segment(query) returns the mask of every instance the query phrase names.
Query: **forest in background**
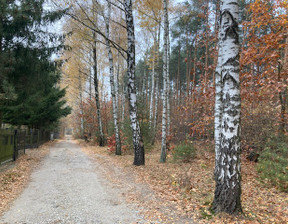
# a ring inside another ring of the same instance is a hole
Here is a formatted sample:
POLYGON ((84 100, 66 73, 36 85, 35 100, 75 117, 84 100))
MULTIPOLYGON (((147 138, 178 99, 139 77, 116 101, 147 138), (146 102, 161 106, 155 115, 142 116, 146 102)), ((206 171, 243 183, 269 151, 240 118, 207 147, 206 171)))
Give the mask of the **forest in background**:
MULTIPOLYGON (((163 141, 163 113, 166 117, 166 148, 170 154, 189 160, 194 141, 205 141, 211 145, 214 139, 215 72, 217 63, 220 8, 220 1, 187 1, 180 3, 170 2, 167 11, 169 16, 168 27, 168 59, 166 76, 164 63, 165 55, 165 16, 162 1, 133 1, 133 8, 135 20, 136 48, 135 86, 137 90, 138 117, 145 148, 152 148, 156 141, 163 141), (168 101, 163 101, 167 94, 168 101), (163 102, 166 104, 164 111, 163 102)), ((62 67, 63 75, 62 86, 68 86, 68 95, 67 100, 73 111, 68 123, 73 125, 75 136, 103 144, 108 144, 110 150, 119 154, 133 151, 133 134, 130 127, 129 114, 129 95, 126 57, 127 39, 124 4, 120 1, 90 1, 83 3, 79 1, 58 1, 57 4, 69 5, 71 8, 64 26, 64 31, 72 34, 65 40, 72 50, 64 52, 64 59, 68 61, 62 67)), ((258 1, 239 1, 239 22, 241 101, 241 147, 251 160, 258 161, 258 157, 262 158, 262 166, 275 167, 271 173, 264 173, 272 178, 274 183, 287 191, 286 162, 287 151, 286 147, 287 119, 287 56, 288 52, 287 41, 287 3, 283 1, 258 1)))

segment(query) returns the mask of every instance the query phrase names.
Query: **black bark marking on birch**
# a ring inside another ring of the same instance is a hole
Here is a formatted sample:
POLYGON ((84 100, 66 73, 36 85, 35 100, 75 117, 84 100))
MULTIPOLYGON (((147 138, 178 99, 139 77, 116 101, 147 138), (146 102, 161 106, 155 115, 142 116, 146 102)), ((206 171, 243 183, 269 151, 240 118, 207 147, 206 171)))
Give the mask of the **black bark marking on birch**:
POLYGON ((239 4, 235 2, 232 2, 228 3, 228 5, 237 5, 239 4))
POLYGON ((224 84, 229 85, 229 82, 225 82, 225 81, 229 81, 229 79, 231 79, 233 83, 232 89, 233 88, 239 88, 239 81, 235 80, 235 79, 231 74, 230 76, 230 72, 227 70, 226 69, 226 73, 223 77, 223 83, 226 83, 224 84))
POLYGON ((223 66, 230 65, 234 66, 235 67, 239 66, 239 61, 240 57, 238 53, 236 56, 228 59, 223 65, 223 66))
POLYGON ((229 37, 234 40, 234 43, 237 44, 239 43, 238 25, 238 22, 234 20, 233 16, 232 15, 229 11, 225 10, 224 10, 220 16, 220 24, 222 24, 222 21, 226 15, 227 15, 230 20, 225 21, 223 24, 225 26, 224 31, 225 29, 225 34, 223 38, 223 40, 227 40, 228 36, 229 37), (230 21, 231 19, 231 23, 230 21))

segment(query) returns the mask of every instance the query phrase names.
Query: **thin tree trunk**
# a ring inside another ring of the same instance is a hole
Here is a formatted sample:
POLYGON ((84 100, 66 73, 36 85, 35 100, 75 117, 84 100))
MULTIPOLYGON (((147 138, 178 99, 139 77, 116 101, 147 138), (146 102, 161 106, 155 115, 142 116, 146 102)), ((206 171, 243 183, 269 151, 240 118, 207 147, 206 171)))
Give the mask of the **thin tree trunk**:
MULTIPOLYGON (((155 87, 156 85, 155 92, 155 100, 154 113, 154 117, 152 127, 151 145, 154 145, 156 136, 158 114, 158 110, 159 92, 159 72, 155 72, 155 83, 156 81, 155 87)), ((161 27, 161 23, 159 20, 158 32, 156 42, 156 64, 158 67, 159 63, 159 57, 160 39, 161 27)))
POLYGON ((80 71, 79 72, 78 80, 79 82, 79 92, 80 104, 80 108, 79 106, 80 110, 80 134, 81 138, 84 138, 84 120, 83 115, 84 117, 83 108, 82 89, 82 85, 80 71))
MULTIPOLYGON (((102 118, 101 111, 99 95, 99 89, 98 74, 97 47, 97 36, 96 32, 93 32, 93 45, 92 50, 93 62, 93 66, 94 78, 93 76, 94 82, 95 98, 97 114, 98 128, 99 136, 98 141, 99 139, 99 146, 101 146, 101 147, 105 145, 105 138, 103 128, 102 118)), ((95 16, 95 2, 93 2, 93 17, 95 18, 95 22, 97 25, 98 19, 96 14, 95 16)))
MULTIPOLYGON (((215 36, 215 43, 217 43, 219 30, 219 27, 217 23, 218 23, 219 11, 220 11, 219 7, 220 7, 219 1, 216 1, 216 5, 215 18, 215 24, 214 28, 215 36)), ((216 65, 217 67, 217 55, 216 53, 214 57, 213 63, 214 67, 216 65)), ((213 86, 215 86, 215 74, 216 70, 217 69, 213 70, 213 76, 212 78, 213 82, 213 86)), ((217 46, 215 46, 215 53, 217 50, 217 46)), ((243 36, 245 37, 245 33, 243 36)), ((243 40, 244 42, 244 37, 243 40)))
POLYGON ((208 75, 209 74, 208 71, 209 52, 208 51, 209 34, 209 0, 207 0, 206 5, 207 3, 206 8, 206 14, 205 12, 206 19, 205 24, 206 22, 206 30, 205 47, 205 66, 204 70, 205 68, 204 81, 204 87, 203 89, 205 94, 206 88, 207 80, 209 80, 208 75))
POLYGON ((109 30, 111 10, 111 4, 112 3, 108 2, 108 14, 107 14, 105 19, 106 27, 106 43, 108 55, 109 63, 110 82, 111 88, 112 103, 113 111, 113 117, 115 133, 116 145, 115 155, 121 155, 121 143, 119 130, 118 119, 118 95, 116 98, 116 91, 118 88, 116 87, 114 69, 113 58, 111 46, 109 40, 110 32, 109 30))
MULTIPOLYGON (((146 97, 147 97, 146 92, 147 91, 146 88, 146 72, 145 65, 144 68, 144 72, 142 80, 142 89, 140 93, 142 93, 143 100, 147 101, 146 100, 145 96, 146 97)), ((144 60, 144 65, 146 64, 146 60, 144 60)))
POLYGON ((150 103, 149 120, 149 128, 151 131, 152 126, 153 114, 154 98, 155 84, 155 60, 156 42, 154 38, 153 54, 152 52, 153 56, 152 63, 152 73, 151 88, 150 103))
POLYGON ((181 46, 179 45, 178 61, 177 77, 177 104, 178 108, 180 106, 181 94, 181 87, 180 72, 180 66, 181 50, 181 46))
POLYGON ((160 160, 161 164, 166 162, 167 148, 166 142, 167 132, 167 94, 168 96, 167 87, 167 78, 168 70, 167 72, 168 47, 167 42, 168 44, 168 25, 169 27, 168 20, 167 0, 163 0, 164 18, 164 52, 163 61, 164 59, 163 68, 163 102, 162 121, 162 134, 161 153, 160 160))
POLYGON ((146 71, 146 70, 145 68, 146 73, 145 72, 146 76, 147 83, 146 90, 147 88, 146 99, 145 104, 148 109, 149 105, 149 101, 151 93, 151 89, 150 87, 151 85, 150 80, 148 76, 149 76, 149 72, 146 71))
POLYGON ((125 6, 126 23, 127 31, 128 46, 127 53, 127 60, 128 88, 129 110, 131 125, 133 139, 134 153, 134 165, 144 165, 145 163, 144 143, 143 143, 137 112, 136 86, 135 79, 135 40, 134 25, 132 9, 132 0, 125 0, 124 4, 125 6))
POLYGON ((99 146, 104 146, 105 144, 105 139, 103 130, 102 119, 100 104, 99 94, 98 79, 97 71, 98 67, 97 60, 97 47, 96 34, 94 31, 93 36, 94 43, 93 46, 93 64, 94 80, 95 98, 97 110, 98 132, 99 130, 99 146))
POLYGON ((151 145, 154 145, 155 141, 157 128, 158 114, 158 110, 159 94, 159 78, 157 74, 156 79, 156 86, 155 103, 154 113, 153 128, 153 136, 151 138, 151 145))
POLYGON ((125 115, 125 103, 126 105, 125 98, 125 91, 124 82, 123 85, 122 92, 123 90, 122 95, 121 103, 122 105, 122 113, 121 122, 122 120, 121 126, 122 131, 124 127, 124 123, 125 117, 124 117, 125 115))
MULTIPOLYGON (((3 19, 1 15, 0 16, 0 81, 1 79, 0 86, 0 92, 1 94, 3 90, 2 87, 2 83, 3 85, 2 81, 4 80, 3 67, 2 50, 2 46, 3 38, 1 34, 2 34, 3 30, 3 19)), ((1 101, 0 103, 0 130, 2 126, 2 125, 3 113, 2 115, 1 106, 1 101)))
POLYGON ((239 68, 239 46, 238 23, 238 16, 239 8, 237 0, 221 0, 220 17, 219 48, 218 63, 216 73, 216 91, 215 114, 215 149, 216 153, 215 174, 215 181, 216 183, 214 199, 212 209, 216 212, 224 212, 234 214, 242 212, 241 201, 241 175, 240 166, 241 168, 240 157, 241 152, 240 143, 240 91, 239 68))
POLYGON ((187 90, 186 88, 187 104, 188 102, 189 97, 190 85, 190 80, 189 67, 190 57, 189 59, 188 40, 188 32, 187 30, 186 39, 186 57, 187 55, 186 61, 187 59, 186 64, 186 86, 187 90))
POLYGON ((284 51, 284 57, 283 64, 282 66, 279 62, 278 69, 278 82, 283 82, 285 86, 284 86, 282 91, 279 92, 279 96, 281 108, 280 120, 279 129, 279 133, 281 137, 283 137, 285 133, 286 129, 286 114, 287 96, 287 82, 285 78, 282 81, 281 73, 283 68, 284 72, 287 72, 288 70, 288 39, 287 37, 285 41, 286 45, 284 51))
MULTIPOLYGON (((117 70, 114 82, 115 82, 115 89, 116 99, 117 105, 118 123, 119 123, 120 110, 119 107, 120 107, 119 102, 119 97, 120 93, 119 86, 120 68, 120 51, 118 51, 117 58, 117 70)), ((120 43, 120 32, 118 37, 119 45, 120 43)))
POLYGON ((170 115, 171 111, 170 96, 171 93, 169 92, 171 91, 170 88, 170 45, 169 28, 169 23, 168 25, 167 46, 168 50, 167 55, 167 134, 169 137, 170 133, 170 127, 171 119, 170 115))
POLYGON ((195 42, 194 51, 193 70, 193 85, 191 93, 192 103, 193 101, 194 93, 193 95, 194 90, 196 87, 196 77, 197 61, 197 56, 198 44, 197 46, 198 42, 197 44, 198 36, 198 31, 196 31, 195 42))

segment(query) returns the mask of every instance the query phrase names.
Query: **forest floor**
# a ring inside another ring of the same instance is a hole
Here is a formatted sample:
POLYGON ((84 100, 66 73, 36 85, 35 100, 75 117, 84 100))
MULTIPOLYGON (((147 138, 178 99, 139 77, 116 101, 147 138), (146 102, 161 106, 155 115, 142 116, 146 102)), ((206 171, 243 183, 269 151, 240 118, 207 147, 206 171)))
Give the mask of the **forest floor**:
POLYGON ((236 216, 231 216, 224 214, 215 215, 210 212, 209 208, 213 199, 214 187, 213 173, 214 163, 214 155, 213 150, 207 150, 208 145, 204 142, 197 142, 197 155, 195 159, 188 163, 177 163, 173 162, 172 155, 168 153, 168 160, 166 164, 159 164, 160 146, 157 145, 146 153, 146 161, 145 166, 133 167, 133 155, 126 153, 121 156, 117 156, 110 152, 107 148, 92 146, 81 142, 84 151, 97 161, 102 160, 102 168, 112 183, 129 189, 126 198, 129 201, 140 204, 145 207, 144 218, 154 223, 193 223, 214 223, 288 223, 288 195, 265 183, 260 182, 255 167, 255 163, 248 161, 242 154, 242 198, 243 214, 236 216), (145 197, 148 186, 153 192, 153 197, 145 197))
MULTIPOLYGON (((188 163, 177 163, 173 162, 171 153, 168 153, 168 160, 166 164, 159 164, 160 147, 157 145, 152 149, 146 151, 146 165, 138 167, 133 166, 133 155, 126 152, 121 156, 116 156, 105 147, 92 146, 81 141, 79 141, 83 151, 94 161, 95 169, 99 170, 99 175, 108 180, 105 184, 109 183, 115 189, 121 189, 121 194, 126 201, 134 205, 138 203, 140 214, 147 223, 177 223, 181 224, 188 223, 280 223, 287 224, 288 220, 288 197, 287 193, 282 193, 277 189, 259 181, 257 173, 255 169, 255 163, 247 161, 243 154, 242 163, 242 197, 243 215, 234 217, 224 214, 214 215, 209 211, 209 207, 213 199, 214 181, 213 182, 214 153, 210 150, 205 142, 197 142, 197 157, 192 161, 188 163)), ((49 148, 56 143, 48 143, 38 149, 28 150, 26 154, 21 156, 15 163, 10 163, 0 167, 0 216, 11 206, 13 201, 18 197, 23 190, 31 181, 31 174, 47 156, 49 152, 49 148)))

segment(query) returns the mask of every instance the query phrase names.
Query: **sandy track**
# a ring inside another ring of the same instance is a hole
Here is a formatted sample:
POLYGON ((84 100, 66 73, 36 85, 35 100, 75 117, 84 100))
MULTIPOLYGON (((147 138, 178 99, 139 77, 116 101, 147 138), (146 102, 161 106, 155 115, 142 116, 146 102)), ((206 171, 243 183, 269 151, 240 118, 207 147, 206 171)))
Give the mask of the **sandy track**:
POLYGON ((139 215, 136 206, 128 205, 119 195, 116 189, 109 187, 106 180, 102 178, 95 171, 95 164, 90 161, 86 154, 81 151, 80 147, 71 141, 68 140, 57 143, 50 149, 50 153, 45 159, 40 167, 32 174, 31 181, 28 186, 5 214, 0 219, 0 223, 6 223, 10 224, 15 223, 27 224, 54 223, 91 223, 95 224, 130 223, 142 223, 143 221, 139 215))

